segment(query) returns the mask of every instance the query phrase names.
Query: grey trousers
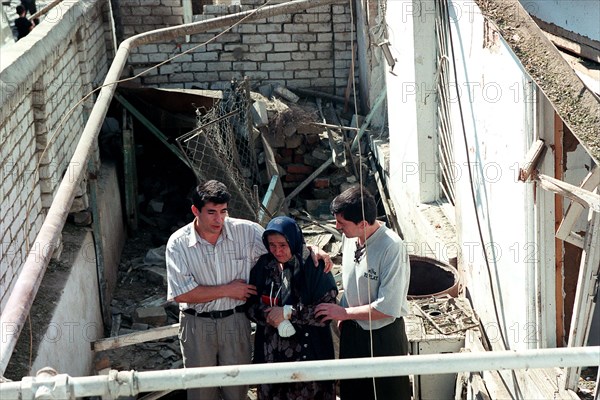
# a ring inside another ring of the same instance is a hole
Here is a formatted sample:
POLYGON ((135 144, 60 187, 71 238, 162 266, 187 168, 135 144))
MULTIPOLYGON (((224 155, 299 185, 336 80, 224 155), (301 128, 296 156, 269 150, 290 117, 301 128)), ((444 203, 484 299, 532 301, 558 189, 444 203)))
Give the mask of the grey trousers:
MULTIPOLYGON (((180 312, 180 323, 179 338, 185 368, 196 367, 247 364, 251 363, 251 330, 249 321, 244 313, 235 313, 228 317, 217 319, 197 317, 180 312)), ((243 400, 247 399, 248 386, 230 386, 226 387, 220 387, 188 389, 187 400, 243 400)))

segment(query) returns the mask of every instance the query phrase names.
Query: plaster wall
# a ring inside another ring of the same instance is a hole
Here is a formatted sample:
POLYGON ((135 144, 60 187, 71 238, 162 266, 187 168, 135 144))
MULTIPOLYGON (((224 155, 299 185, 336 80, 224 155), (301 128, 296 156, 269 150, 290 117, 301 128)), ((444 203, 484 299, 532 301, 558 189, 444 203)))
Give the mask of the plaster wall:
POLYGON ((436 116, 433 84, 435 75, 434 16, 427 8, 426 2, 401 1, 388 2, 386 14, 390 34, 391 50, 398 60, 392 73, 386 73, 390 153, 389 162, 389 169, 386 174, 388 181, 388 188, 398 214, 402 232, 412 254, 435 258, 446 262, 455 255, 454 232, 452 226, 447 229, 436 229, 434 219, 440 216, 439 206, 427 202, 433 199, 433 187, 437 181, 434 146, 436 146, 434 137, 436 116))
MULTIPOLYGON (((67 224, 63 231, 63 240, 64 248, 59 259, 52 262, 45 274, 30 312, 31 324, 25 324, 6 370, 6 376, 13 380, 19 380, 24 376, 35 376, 38 370, 46 366, 54 368, 58 373, 66 373, 72 376, 85 376, 90 374, 94 355, 90 344, 103 336, 103 326, 100 309, 95 247, 91 230, 87 228, 80 228, 67 224)), ((10 334, 9 329, 5 327, 2 334, 10 334)))
MULTIPOLYGON (((114 162, 103 161, 98 178, 98 211, 100 222, 100 238, 102 245, 102 264, 106 289, 104 299, 111 300, 116 286, 118 269, 122 251, 127 237, 125 228, 122 204, 118 178, 118 171, 114 162)), ((106 307, 110 306, 108 301, 106 307)))
MULTIPOLYGON (((474 10, 473 3, 452 2, 450 12, 458 81, 450 77, 452 128, 456 173, 457 204, 454 210, 456 238, 461 274, 478 313, 491 332, 495 346, 500 346, 502 330, 510 348, 523 349, 535 345, 535 306, 529 297, 535 288, 534 278, 536 249, 534 239, 533 189, 531 184, 523 184, 517 180, 518 164, 528 149, 535 132, 535 104, 530 97, 531 83, 510 50, 497 34, 490 37, 481 15, 474 10), (460 95, 467 145, 464 140, 458 100, 460 95), (484 256, 484 250, 489 258, 489 273, 484 256), (496 322, 495 306, 498 310, 500 322, 496 322), (474 189, 475 202, 471 194, 471 184, 474 189), (484 239, 479 238, 478 223, 484 239), (473 180, 469 176, 469 162, 473 180)), ((387 75, 390 134, 390 175, 391 191, 407 242, 418 244, 413 252, 429 251, 429 255, 444 261, 456 247, 437 223, 429 218, 429 211, 436 206, 430 202, 437 197, 434 185, 437 181, 435 132, 436 116, 434 89, 435 69, 431 67, 435 53, 432 40, 434 12, 425 8, 414 10, 414 2, 389 2, 386 16, 402 60, 394 74, 387 75)))
MULTIPOLYGON (((81 104, 74 106, 103 79, 108 67, 105 38, 110 36, 103 23, 105 2, 97 0, 80 0, 76 2, 62 2, 25 38, 16 43, 3 46, 0 58, 0 166, 1 175, 0 194, 0 303, 1 313, 30 248, 35 252, 53 251, 36 247, 35 239, 47 210, 63 176, 69 174, 69 163, 93 101, 93 96, 81 104)), ((83 184, 80 196, 74 202, 75 211, 86 208, 88 203, 83 184)))
MULTIPOLYGON (((96 268, 96 261, 93 238, 91 232, 76 231, 64 234, 64 240, 68 251, 64 252, 60 260, 72 265, 63 287, 59 292, 60 298, 53 313, 52 319, 43 335, 37 350, 37 355, 31 367, 30 374, 34 375, 40 369, 46 366, 50 366, 60 373, 66 373, 72 376, 86 376, 90 374, 94 354, 91 348, 91 343, 103 337, 103 327, 100 309, 96 268)), ((42 290, 46 291, 56 289, 53 283, 48 282, 42 285, 42 290)), ((31 311, 36 313, 36 306, 31 311)), ((21 340, 27 336, 22 334, 21 340)))

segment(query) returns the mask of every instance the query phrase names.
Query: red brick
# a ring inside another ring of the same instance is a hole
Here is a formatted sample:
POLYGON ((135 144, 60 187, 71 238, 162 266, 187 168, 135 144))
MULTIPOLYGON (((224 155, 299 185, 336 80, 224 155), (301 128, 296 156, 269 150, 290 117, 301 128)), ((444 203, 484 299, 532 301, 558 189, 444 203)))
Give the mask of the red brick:
POLYGON ((293 158, 293 162, 299 164, 304 164, 304 158, 303 154, 295 154, 293 158))
POLYGON ((304 181, 307 177, 306 175, 300 174, 289 174, 289 173, 285 175, 284 180, 284 181, 289 182, 300 182, 304 181))
POLYGON ((301 164, 289 164, 286 169, 288 173, 293 174, 303 174, 308 175, 312 173, 313 171, 313 167, 307 165, 301 164))
POLYGON ((318 189, 328 188, 330 185, 330 180, 327 178, 316 178, 313 182, 314 187, 318 189))
POLYGON ((293 153, 293 149, 289 148, 284 148, 280 150, 280 154, 281 153, 283 157, 292 157, 294 152, 293 153))

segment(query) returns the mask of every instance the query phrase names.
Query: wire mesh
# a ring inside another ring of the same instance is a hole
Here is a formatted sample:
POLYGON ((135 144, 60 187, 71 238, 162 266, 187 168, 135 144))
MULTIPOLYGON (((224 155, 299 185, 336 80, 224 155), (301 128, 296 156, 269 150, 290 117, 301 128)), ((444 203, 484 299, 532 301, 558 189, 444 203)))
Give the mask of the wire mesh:
POLYGON ((257 202, 252 193, 252 187, 258 180, 258 170, 255 151, 250 110, 251 103, 249 81, 246 77, 242 82, 232 81, 231 88, 223 92, 223 98, 216 101, 215 105, 209 110, 197 109, 197 125, 195 129, 177 138, 177 143, 187 158, 198 180, 203 181, 214 179, 221 181, 227 186, 232 197, 229 203, 230 216, 257 221, 257 202))

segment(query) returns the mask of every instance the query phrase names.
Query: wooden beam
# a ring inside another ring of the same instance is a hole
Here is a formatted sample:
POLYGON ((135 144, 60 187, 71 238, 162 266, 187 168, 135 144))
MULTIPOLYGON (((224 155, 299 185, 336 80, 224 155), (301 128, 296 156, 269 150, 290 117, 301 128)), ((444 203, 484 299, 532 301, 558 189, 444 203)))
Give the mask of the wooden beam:
POLYGON ((537 166, 546 149, 546 147, 543 140, 539 139, 534 142, 529 150, 526 155, 524 160, 521 165, 519 176, 519 180, 525 182, 530 176, 533 170, 537 169, 537 166))
MULTIPOLYGON (((564 309, 565 305, 564 292, 564 244, 561 240, 555 239, 555 290, 556 312, 556 347, 562 347, 566 345, 565 336, 566 333, 564 309)), ((564 175, 564 151, 563 147, 564 135, 564 124, 556 112, 554 114, 554 177, 562 180, 564 175)), ((562 219, 563 215, 563 204, 564 200, 562 196, 554 193, 554 209, 555 213, 554 218, 554 227, 557 231, 559 223, 562 219)))
POLYGON ((179 323, 170 325, 124 335, 102 339, 92 343, 92 351, 97 352, 106 350, 119 348, 127 346, 161 339, 177 335, 179 330, 179 323))
MULTIPOLYGON (((556 237, 560 239, 568 242, 582 249, 584 245, 584 238, 579 233, 573 232, 572 228, 579 218, 584 208, 580 203, 572 202, 569 206, 561 223, 556 232, 556 237)), ((597 165, 586 177, 580 186, 581 188, 592 192, 600 183, 600 169, 597 165)))
POLYGON ((600 212, 600 195, 594 193, 579 187, 551 177, 543 174, 537 174, 536 179, 542 188, 559 194, 572 200, 596 212, 600 212))

